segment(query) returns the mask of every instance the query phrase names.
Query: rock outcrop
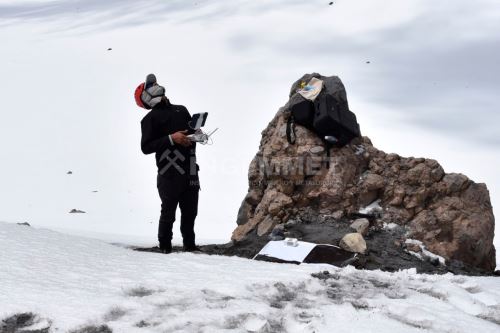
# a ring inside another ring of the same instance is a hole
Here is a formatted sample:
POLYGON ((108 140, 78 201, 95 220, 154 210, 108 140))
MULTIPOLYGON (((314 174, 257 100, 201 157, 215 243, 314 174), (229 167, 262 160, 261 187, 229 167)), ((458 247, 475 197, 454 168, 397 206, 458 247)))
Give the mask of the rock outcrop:
MULTIPOLYGON (((344 148, 331 148, 328 168, 324 142, 314 133, 300 125, 296 127, 297 144, 289 144, 286 138, 286 126, 290 111, 287 104, 278 111, 263 133, 259 150, 250 165, 248 176, 249 189, 237 216, 237 226, 232 235, 233 244, 244 244, 257 239, 266 241, 277 226, 287 237, 287 223, 297 224, 310 223, 322 224, 325 228, 334 224, 345 223, 348 230, 353 221, 361 217, 370 217, 370 227, 367 239, 369 253, 376 249, 370 249, 370 241, 389 233, 393 235, 390 242, 405 252, 406 239, 420 240, 427 250, 446 259, 447 263, 461 264, 491 273, 495 268, 494 219, 488 190, 485 184, 475 183, 464 175, 455 173, 447 174, 438 162, 432 159, 410 157, 406 158, 393 153, 388 154, 374 147, 369 137, 356 138, 344 148), (362 209, 371 204, 380 210, 372 213, 362 209)), ((307 82, 313 76, 323 79, 328 93, 330 81, 337 82, 338 78, 310 74, 303 77, 292 85, 291 98, 301 82, 307 82)), ((338 239, 331 239, 329 243, 338 245, 338 239)), ((316 232, 321 233, 321 228, 315 228, 316 232)))

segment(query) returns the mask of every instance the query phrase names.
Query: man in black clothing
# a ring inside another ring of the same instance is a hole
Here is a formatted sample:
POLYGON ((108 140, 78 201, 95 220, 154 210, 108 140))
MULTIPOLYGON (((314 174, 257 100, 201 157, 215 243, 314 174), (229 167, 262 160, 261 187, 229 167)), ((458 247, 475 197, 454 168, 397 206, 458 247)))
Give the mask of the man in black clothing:
POLYGON ((194 132, 188 124, 192 117, 184 106, 171 104, 165 94, 165 89, 157 84, 155 75, 149 74, 146 79, 144 90, 141 95, 141 99, 145 107, 152 109, 141 121, 142 136, 141 143, 141 149, 144 154, 155 153, 156 163, 158 168, 157 185, 161 201, 161 215, 159 220, 158 237, 160 249, 166 253, 171 252, 172 230, 178 204, 181 211, 181 231, 185 251, 199 251, 195 243, 194 225, 198 206, 198 196, 200 188, 198 174, 199 167, 196 163, 196 144, 190 141, 187 135, 194 132))

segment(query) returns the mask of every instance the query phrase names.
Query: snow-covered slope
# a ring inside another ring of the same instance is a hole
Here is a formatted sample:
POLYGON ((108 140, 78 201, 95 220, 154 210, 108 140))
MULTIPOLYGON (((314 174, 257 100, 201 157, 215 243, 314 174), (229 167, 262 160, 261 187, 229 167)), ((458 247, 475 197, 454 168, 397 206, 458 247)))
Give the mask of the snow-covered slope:
MULTIPOLYGON (((485 182, 488 186, 495 215, 500 216, 500 134, 496 124, 500 123, 500 85, 498 63, 500 44, 500 13, 498 0, 383 0, 337 0, 330 7, 329 0, 169 0, 0 0, 0 91, 3 97, 0 115, 0 220, 79 231, 131 235, 155 239, 160 205, 156 184, 156 168, 153 156, 144 156, 140 149, 140 121, 145 114, 135 104, 132 92, 148 73, 155 72, 172 103, 185 105, 191 113, 209 112, 206 130, 221 128, 214 136, 214 144, 197 149, 202 189, 196 228, 198 237, 230 240, 240 203, 248 188, 247 171, 269 119, 286 102, 290 84, 305 72, 341 76, 347 90, 350 108, 355 112, 363 134, 368 135, 379 149, 404 155, 437 159, 446 171, 463 173, 476 182, 485 182), (72 209, 84 210, 87 214, 67 214, 72 209)), ((180 237, 177 224, 173 232, 180 237)), ((495 244, 500 249, 500 237, 495 244)))
POLYGON ((449 275, 443 276, 418 275, 412 271, 389 273, 356 270, 352 268, 338 269, 331 266, 309 265, 298 266, 251 261, 245 259, 192 254, 175 254, 167 255, 136 252, 97 241, 13 224, 0 223, 0 320, 19 313, 31 312, 37 315, 34 325, 39 328, 51 326, 50 332, 65 332, 89 325, 106 325, 115 332, 352 332, 356 331, 369 332, 498 332, 500 328, 500 278, 473 278, 449 275), (327 270, 329 274, 310 275, 327 270))

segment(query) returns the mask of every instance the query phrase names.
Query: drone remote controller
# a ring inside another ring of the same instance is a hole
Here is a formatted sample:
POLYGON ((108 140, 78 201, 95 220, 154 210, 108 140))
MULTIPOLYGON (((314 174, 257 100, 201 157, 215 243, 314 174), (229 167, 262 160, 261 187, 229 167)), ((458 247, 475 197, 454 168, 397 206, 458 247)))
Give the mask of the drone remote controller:
POLYGON ((204 133, 201 129, 205 124, 206 120, 208 116, 208 113, 197 113, 193 115, 189 123, 190 128, 196 132, 187 136, 190 141, 195 142, 202 144, 208 144, 210 137, 218 128, 210 133, 204 133))
POLYGON ((195 142, 203 142, 208 141, 208 135, 204 133, 197 133, 186 136, 188 137, 190 141, 195 142))
POLYGON ((197 131, 199 132, 186 136, 188 137, 190 141, 199 143, 203 144, 207 144, 209 141, 209 140, 213 133, 215 133, 218 129, 217 127, 215 130, 209 133, 208 134, 203 132, 200 130, 197 131))

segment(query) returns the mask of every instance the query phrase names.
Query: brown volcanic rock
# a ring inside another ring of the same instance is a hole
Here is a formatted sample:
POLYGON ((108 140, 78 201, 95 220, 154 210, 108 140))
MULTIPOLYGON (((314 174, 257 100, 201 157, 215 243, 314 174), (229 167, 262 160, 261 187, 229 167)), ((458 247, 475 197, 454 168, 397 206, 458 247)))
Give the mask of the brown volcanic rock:
POLYGON ((469 180, 457 187, 457 183, 449 183, 447 188, 457 190, 447 196, 439 197, 429 205, 428 209, 419 213, 408 225, 413 237, 422 241, 427 249, 446 258, 462 261, 476 267, 491 271, 495 269, 495 250, 492 244, 494 233, 494 218, 489 198, 489 194, 485 184, 476 184, 469 180))
MULTIPOLYGON (((350 144, 340 149, 331 148, 330 168, 326 167, 326 154, 324 144, 317 135, 303 127, 296 126, 297 141, 295 145, 288 144, 286 137, 286 124, 290 112, 287 105, 281 108, 263 132, 259 149, 249 168, 249 191, 241 206, 232 239, 236 244, 253 239, 254 235, 266 237, 276 225, 284 224, 291 219, 299 219, 307 211, 314 211, 319 216, 349 216, 375 200, 380 200, 383 211, 376 224, 380 226, 393 222, 406 230, 407 237, 422 241, 426 249, 447 259, 462 262, 469 266, 491 272, 495 269, 494 218, 486 184, 477 184, 460 174, 446 174, 437 161, 430 159, 409 157, 405 158, 395 154, 388 154, 375 148, 368 137, 354 139, 350 144)), ((336 77, 323 78, 328 92, 334 91, 336 77)), ((312 76, 306 75, 293 85, 292 93, 301 81, 308 81, 312 76)))

